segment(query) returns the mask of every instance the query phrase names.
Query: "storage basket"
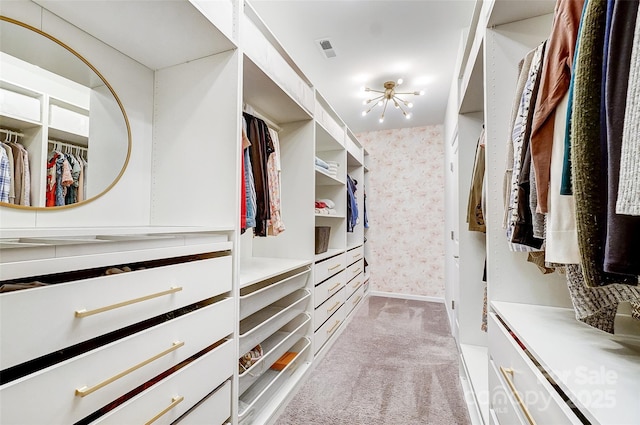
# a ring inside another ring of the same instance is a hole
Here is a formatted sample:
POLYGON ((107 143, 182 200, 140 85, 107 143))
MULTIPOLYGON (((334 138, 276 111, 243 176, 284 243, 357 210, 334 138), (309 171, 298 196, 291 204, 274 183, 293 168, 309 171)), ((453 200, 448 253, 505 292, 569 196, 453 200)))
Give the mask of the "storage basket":
POLYGON ((326 252, 328 248, 331 228, 328 226, 315 226, 315 254, 320 254, 326 252))

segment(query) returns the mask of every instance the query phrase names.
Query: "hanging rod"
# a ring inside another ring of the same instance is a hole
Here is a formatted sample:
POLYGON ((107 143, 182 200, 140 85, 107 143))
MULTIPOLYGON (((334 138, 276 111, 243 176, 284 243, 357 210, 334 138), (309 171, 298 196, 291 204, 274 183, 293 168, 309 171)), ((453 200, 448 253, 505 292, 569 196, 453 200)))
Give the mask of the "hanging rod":
POLYGON ((49 139, 48 142, 49 143, 56 145, 67 147, 75 149, 78 149, 82 151, 88 151, 88 148, 83 146, 78 145, 66 142, 64 142, 52 139, 49 139))
POLYGON ((0 132, 9 135, 9 136, 24 137, 24 134, 22 133, 7 129, 4 128, 0 128, 0 132))
POLYGON ((281 127, 259 112, 249 104, 245 103, 243 106, 243 112, 245 112, 254 116, 262 120, 270 127, 278 132, 279 132, 283 129, 281 127))

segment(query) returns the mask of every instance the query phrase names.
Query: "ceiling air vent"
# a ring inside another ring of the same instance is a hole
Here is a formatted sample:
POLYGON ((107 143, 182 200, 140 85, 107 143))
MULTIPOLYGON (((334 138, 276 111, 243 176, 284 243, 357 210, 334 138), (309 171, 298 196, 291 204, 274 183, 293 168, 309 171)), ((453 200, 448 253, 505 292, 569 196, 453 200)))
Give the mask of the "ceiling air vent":
POLYGON ((336 53, 334 49, 330 40, 326 38, 315 41, 318 43, 318 44, 322 52, 325 56, 327 58, 331 58, 336 57, 336 53))

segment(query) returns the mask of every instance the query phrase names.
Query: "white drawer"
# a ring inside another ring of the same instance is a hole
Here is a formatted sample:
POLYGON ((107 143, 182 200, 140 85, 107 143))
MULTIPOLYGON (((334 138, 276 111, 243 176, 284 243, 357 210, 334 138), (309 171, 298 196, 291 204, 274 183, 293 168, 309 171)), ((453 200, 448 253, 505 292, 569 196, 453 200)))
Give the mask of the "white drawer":
POLYGON ((336 275, 316 286, 314 290, 314 308, 316 308, 334 294, 338 292, 341 288, 345 286, 347 280, 346 277, 346 271, 342 271, 336 275))
MULTIPOLYGON (((546 424, 577 424, 581 423, 555 390, 507 330, 498 320, 496 315, 492 313, 489 317, 489 336, 490 358, 495 365, 495 372, 504 383, 504 390, 511 395, 516 391, 520 394, 524 407, 518 409, 524 418, 526 410, 537 423, 546 424), (514 387, 510 388, 509 381, 514 387)), ((498 409, 494 407, 498 416, 500 423, 505 424, 512 423, 502 419, 498 413, 498 409)))
POLYGON ((0 318, 3 343, 0 348, 0 370, 57 350, 217 295, 231 290, 231 256, 215 258, 75 281, 0 295, 0 318), (93 312, 107 306, 121 306, 84 317, 77 317, 83 311, 93 312))
POLYGON ((300 289, 267 307, 240 321, 239 352, 241 356, 272 335, 282 327, 288 323, 301 313, 305 311, 310 297, 310 292, 304 289, 300 289))
POLYGON ((361 247, 355 248, 348 251, 347 252, 347 264, 351 265, 357 261, 362 260, 364 257, 364 248, 362 245, 361 247))
POLYGON ((274 282, 270 279, 241 289, 240 304, 240 320, 245 318, 283 297, 293 292, 298 289, 304 288, 310 275, 310 268, 291 276, 286 277, 274 282))
POLYGON ((339 328, 344 320, 346 316, 346 309, 342 306, 337 310, 333 316, 322 325, 314 334, 314 350, 316 354, 339 328))
POLYGON ((226 381, 223 385, 203 400, 197 405, 186 415, 176 423, 182 425, 200 425, 204 424, 219 425, 223 424, 231 415, 231 381, 226 381))
POLYGON ((330 316, 334 314, 341 305, 344 304, 346 298, 345 295, 346 293, 344 289, 341 289, 324 303, 314 310, 314 328, 316 329, 324 323, 330 316))
POLYGON ((74 423, 117 398, 233 332, 233 320, 234 304, 232 299, 227 299, 119 340, 0 387, 0 399, 2 403, 1 423, 41 424, 46 423, 74 423), (23 402, 30 399, 38 401, 38 408, 34 409, 23 402), (206 328, 208 332, 201 332, 206 328))
POLYGON ((317 263, 315 265, 315 285, 325 280, 329 277, 336 274, 342 270, 346 267, 346 252, 317 263))
POLYGON ((359 289, 364 286, 364 275, 365 274, 361 273, 347 283, 347 298, 351 297, 352 294, 359 289))
POLYGON ((353 311, 353 310, 361 301, 364 297, 364 286, 361 285, 358 290, 355 291, 350 298, 347 299, 346 303, 349 312, 353 311))
POLYGON ((234 359, 233 341, 228 341, 189 364, 155 385, 144 391, 122 405, 97 420, 94 424, 114 424, 114 425, 147 423, 172 405, 175 406, 167 411, 155 421, 153 425, 170 424, 202 399, 221 383, 232 375, 238 359, 234 359))
POLYGON ((503 380, 499 377, 500 372, 497 370, 494 362, 490 359, 489 370, 489 379, 490 405, 490 409, 493 414, 491 420, 499 425, 501 424, 512 425, 530 425, 526 420, 520 408, 515 401, 508 388, 503 384, 503 380))
POLYGON ((360 260, 350 265, 347 269, 347 277, 348 281, 350 281, 355 278, 358 274, 363 273, 364 267, 364 260, 360 260))

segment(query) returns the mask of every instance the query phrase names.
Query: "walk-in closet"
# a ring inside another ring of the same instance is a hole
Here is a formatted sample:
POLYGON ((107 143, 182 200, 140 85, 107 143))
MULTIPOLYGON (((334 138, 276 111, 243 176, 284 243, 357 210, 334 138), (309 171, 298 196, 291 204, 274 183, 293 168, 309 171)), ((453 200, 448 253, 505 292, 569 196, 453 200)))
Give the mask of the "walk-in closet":
POLYGON ((637 0, 308 1, 234 0, 1 0, 0 5, 0 424, 192 424, 196 425, 435 424, 505 425, 562 424, 623 425, 640 423, 640 305, 638 232, 638 98, 640 39, 637 0), (550 110, 556 125, 533 127, 542 107, 534 101, 549 90, 552 55, 566 59, 550 110), (553 152, 541 149, 541 127, 553 135, 553 152), (565 198, 551 194, 562 176, 570 182, 565 198), (378 48, 390 69, 376 69, 375 53, 378 48), (557 236, 569 225, 577 241, 557 236), (338 66, 361 66, 354 76, 338 66), (447 75, 423 65, 424 56, 447 75), (405 51, 402 40, 423 44, 405 51), (589 191, 608 194, 604 203, 589 191), (599 167, 593 174, 582 162, 599 167), (575 209, 573 223, 563 221, 575 209))

